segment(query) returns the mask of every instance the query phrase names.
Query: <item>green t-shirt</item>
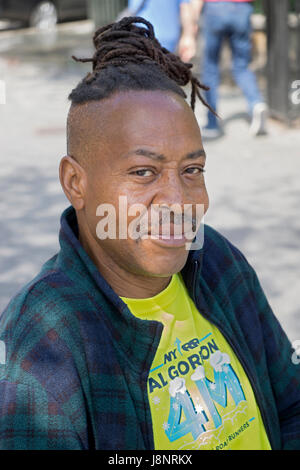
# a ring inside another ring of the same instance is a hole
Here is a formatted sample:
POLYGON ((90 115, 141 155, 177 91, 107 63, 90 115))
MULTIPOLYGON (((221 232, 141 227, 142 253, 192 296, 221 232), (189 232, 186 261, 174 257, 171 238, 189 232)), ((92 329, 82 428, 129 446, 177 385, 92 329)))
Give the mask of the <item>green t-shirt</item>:
POLYGON ((200 314, 189 295, 180 274, 175 274, 167 288, 154 297, 143 299, 121 298, 137 318, 160 321, 164 326, 162 336, 148 378, 148 393, 152 419, 155 449, 164 450, 227 450, 269 450, 270 446, 252 388, 244 370, 230 346, 218 329, 200 314))

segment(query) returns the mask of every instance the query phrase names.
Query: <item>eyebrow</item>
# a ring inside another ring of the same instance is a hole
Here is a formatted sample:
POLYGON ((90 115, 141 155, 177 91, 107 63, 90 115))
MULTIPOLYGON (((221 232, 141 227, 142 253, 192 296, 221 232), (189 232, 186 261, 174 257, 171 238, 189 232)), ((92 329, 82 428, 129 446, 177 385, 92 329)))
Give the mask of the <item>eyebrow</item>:
POLYGON ((200 149, 193 152, 189 153, 184 157, 187 159, 195 159, 200 157, 204 157, 206 160, 206 154, 204 150, 205 149, 200 149))
MULTIPOLYGON (((163 154, 159 154, 142 148, 135 150, 125 155, 125 157, 128 157, 132 155, 132 154, 144 156, 158 161, 164 161, 167 159, 166 158, 163 154)), ((187 154, 182 158, 187 159, 195 159, 201 157, 202 157, 206 158, 206 154, 204 150, 205 149, 199 149, 195 151, 187 154)))

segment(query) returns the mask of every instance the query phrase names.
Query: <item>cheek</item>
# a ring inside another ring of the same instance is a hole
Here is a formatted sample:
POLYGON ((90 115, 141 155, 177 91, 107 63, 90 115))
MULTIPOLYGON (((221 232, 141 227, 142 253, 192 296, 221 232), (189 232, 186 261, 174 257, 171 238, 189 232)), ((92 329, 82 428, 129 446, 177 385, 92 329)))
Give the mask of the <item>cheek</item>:
POLYGON ((205 199, 203 205, 204 203, 204 214, 206 213, 209 207, 209 202, 210 204, 208 192, 206 191, 205 190, 206 195, 205 193, 205 199))
POLYGON ((103 187, 97 184, 89 186, 85 203, 85 213, 88 226, 91 234, 100 242, 104 241, 99 237, 99 233, 108 231, 113 234, 115 230, 117 216, 116 205, 111 196, 107 191, 103 191, 103 187))
POLYGON ((101 174, 98 170, 96 173, 89 178, 87 183, 86 200, 86 204, 88 205, 88 209, 91 214, 91 211, 95 217, 96 211, 99 205, 105 204, 109 204, 113 206, 117 211, 118 207, 118 184, 114 178, 110 178, 105 173, 101 174))
POLYGON ((200 198, 202 199, 201 203, 204 205, 205 211, 206 212, 209 206, 209 197, 206 185, 206 182, 203 176, 203 180, 201 186, 201 193, 200 198))
POLYGON ((204 215, 207 211, 209 206, 209 197, 206 186, 204 180, 203 181, 201 184, 201 187, 197 189, 197 190, 194 194, 193 200, 197 203, 196 204, 202 205, 203 207, 204 215))
POLYGON ((152 197, 147 194, 147 191, 140 189, 133 188, 120 184, 116 189, 114 194, 116 207, 117 226, 121 233, 125 233, 129 234, 140 226, 140 222, 145 229, 148 221, 149 204, 150 205, 152 197))

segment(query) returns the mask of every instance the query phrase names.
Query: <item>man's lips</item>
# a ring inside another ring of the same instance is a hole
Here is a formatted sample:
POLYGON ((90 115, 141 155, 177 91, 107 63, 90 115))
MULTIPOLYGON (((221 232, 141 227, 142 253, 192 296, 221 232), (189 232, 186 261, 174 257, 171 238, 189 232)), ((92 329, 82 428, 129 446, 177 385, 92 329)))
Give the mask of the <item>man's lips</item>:
POLYGON ((188 241, 185 235, 182 231, 182 228, 175 230, 173 225, 167 228, 161 226, 156 230, 150 230, 142 235, 141 233, 141 239, 150 239, 158 244, 164 246, 168 246, 179 247, 184 246, 188 241))
POLYGON ((155 243, 164 247, 173 247, 175 248, 184 247, 185 245, 188 241, 184 235, 182 235, 180 239, 178 236, 171 235, 167 237, 164 235, 159 235, 157 236, 150 236, 149 238, 155 243))

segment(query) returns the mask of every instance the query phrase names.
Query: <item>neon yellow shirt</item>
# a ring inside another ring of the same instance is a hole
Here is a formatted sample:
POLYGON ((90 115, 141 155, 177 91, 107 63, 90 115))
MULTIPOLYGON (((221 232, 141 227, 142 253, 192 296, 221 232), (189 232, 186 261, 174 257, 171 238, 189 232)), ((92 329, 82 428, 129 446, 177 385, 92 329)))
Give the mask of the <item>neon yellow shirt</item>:
POLYGON ((155 449, 164 450, 267 450, 271 449, 251 385, 238 359, 220 331, 200 314, 189 295, 180 274, 175 274, 167 288, 154 297, 143 299, 134 299, 122 298, 134 316, 144 319, 160 321, 164 326, 162 336, 148 378, 148 393, 152 419, 155 449))

